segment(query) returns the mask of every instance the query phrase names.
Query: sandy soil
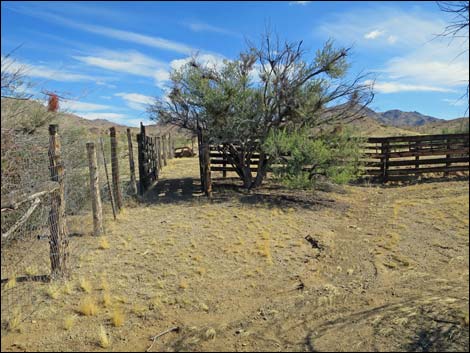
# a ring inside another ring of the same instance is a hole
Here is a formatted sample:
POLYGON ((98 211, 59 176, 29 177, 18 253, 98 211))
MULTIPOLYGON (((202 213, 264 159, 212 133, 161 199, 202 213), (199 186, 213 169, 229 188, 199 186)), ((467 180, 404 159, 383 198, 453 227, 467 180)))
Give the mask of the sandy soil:
MULTIPOLYGON (((172 327, 181 328, 156 339, 151 351, 348 351, 355 350, 378 351, 468 351, 469 258, 468 181, 435 182, 396 187, 381 187, 369 185, 337 187, 315 192, 291 192, 270 184, 253 193, 241 192, 229 181, 216 181, 213 201, 209 201, 199 192, 197 158, 172 160, 163 173, 162 180, 140 201, 129 202, 116 222, 106 219, 108 249, 101 240, 88 235, 71 238, 71 276, 68 282, 55 285, 37 282, 18 283, 11 289, 2 288, 2 305, 5 292, 22 310, 2 311, 2 351, 144 351, 152 344, 151 337, 172 327), (80 313, 80 304, 88 297, 95 301, 98 312, 88 317, 80 313), (125 321, 117 328, 111 320, 117 310, 125 321), (108 348, 100 336, 102 326, 110 343, 108 348), (84 281, 90 283, 89 294, 80 286, 84 281), (20 324, 7 327, 17 316, 21 317, 20 324), (27 310, 28 306, 35 308, 31 315, 27 310)), ((71 227, 91 227, 88 214, 71 219, 71 227)))

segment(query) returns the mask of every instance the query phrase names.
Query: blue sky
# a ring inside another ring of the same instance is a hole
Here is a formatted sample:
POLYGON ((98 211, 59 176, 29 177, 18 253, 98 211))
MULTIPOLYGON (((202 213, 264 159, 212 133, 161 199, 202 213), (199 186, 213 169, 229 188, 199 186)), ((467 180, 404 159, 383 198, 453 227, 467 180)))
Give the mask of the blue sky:
POLYGON ((145 107, 155 96, 164 95, 170 70, 179 66, 195 53, 204 61, 216 64, 225 59, 232 59, 245 48, 247 39, 257 43, 268 25, 283 39, 295 41, 301 40, 312 55, 327 39, 332 38, 338 46, 353 46, 351 61, 351 77, 360 72, 371 72, 376 78, 376 97, 370 108, 379 111, 394 109, 413 111, 448 119, 462 116, 465 111, 465 99, 458 100, 464 94, 469 76, 468 63, 468 39, 439 39, 434 36, 442 32, 451 15, 441 12, 435 2, 323 2, 317 1, 251 2, 39 2, 1 1, 1 51, 3 56, 22 43, 15 53, 16 65, 26 65, 28 74, 36 84, 33 90, 52 90, 69 99, 61 104, 67 110, 89 119, 103 118, 120 123, 137 126, 140 121, 148 122, 145 107))

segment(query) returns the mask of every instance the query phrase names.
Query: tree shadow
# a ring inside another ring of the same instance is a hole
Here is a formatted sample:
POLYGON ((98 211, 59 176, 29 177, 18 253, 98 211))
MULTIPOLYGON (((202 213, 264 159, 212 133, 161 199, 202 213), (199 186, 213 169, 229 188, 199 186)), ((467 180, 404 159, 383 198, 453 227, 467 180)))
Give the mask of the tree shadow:
POLYGON ((248 190, 243 187, 241 181, 237 178, 213 179, 213 189, 212 198, 208 199, 202 192, 199 179, 191 178, 182 178, 178 179, 163 179, 156 182, 143 196, 139 198, 141 202, 149 204, 161 203, 166 204, 176 204, 181 203, 204 202, 216 203, 237 202, 254 207, 275 208, 280 208, 299 207, 316 210, 327 207, 334 208, 347 209, 346 205, 336 201, 330 195, 335 193, 330 190, 293 190, 287 189, 279 185, 268 181, 262 186, 253 190, 248 190))

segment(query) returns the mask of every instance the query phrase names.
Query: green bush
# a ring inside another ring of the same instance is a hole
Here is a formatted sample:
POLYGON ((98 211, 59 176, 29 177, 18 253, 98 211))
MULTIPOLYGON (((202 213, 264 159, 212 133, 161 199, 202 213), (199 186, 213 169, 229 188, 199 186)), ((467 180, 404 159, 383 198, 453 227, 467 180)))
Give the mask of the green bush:
POLYGON ((292 188, 305 188, 314 187, 316 182, 321 178, 340 184, 346 183, 360 176, 362 151, 360 146, 363 139, 351 136, 349 131, 336 134, 326 134, 312 138, 309 129, 303 129, 291 132, 285 131, 271 132, 263 147, 265 152, 272 158, 272 170, 276 179, 286 186, 292 188))

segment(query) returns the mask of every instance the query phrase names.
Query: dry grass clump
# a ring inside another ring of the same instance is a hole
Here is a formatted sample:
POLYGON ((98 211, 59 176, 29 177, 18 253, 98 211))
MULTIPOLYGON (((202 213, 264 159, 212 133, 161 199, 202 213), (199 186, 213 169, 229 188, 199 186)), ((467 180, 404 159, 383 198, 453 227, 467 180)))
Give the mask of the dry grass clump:
POLYGON ((85 278, 81 278, 80 281, 80 287, 83 291, 87 293, 91 293, 92 289, 91 283, 86 279, 85 278))
POLYGON ((107 334, 105 328, 101 324, 99 334, 99 342, 101 347, 104 348, 108 348, 110 345, 110 341, 107 334))
POLYGON ((70 282, 66 282, 64 285, 64 293, 68 295, 69 295, 73 293, 73 284, 70 282))
POLYGON ((25 268, 25 274, 29 276, 33 276, 38 274, 38 268, 35 266, 32 265, 25 268))
POLYGON ((64 320, 64 329, 68 331, 69 330, 73 327, 74 323, 75 323, 76 315, 68 315, 70 316, 66 316, 64 320))
POLYGON ((111 315, 111 319, 112 323, 115 327, 119 327, 123 325, 125 320, 125 317, 122 311, 121 310, 116 308, 117 309, 114 309, 111 315))
POLYGON ((16 275, 12 275, 11 278, 10 277, 8 281, 5 285, 5 289, 11 289, 15 287, 17 283, 16 279, 16 275))
POLYGON ((108 240, 107 237, 101 237, 100 240, 99 244, 99 248, 105 250, 105 249, 109 249, 110 245, 108 240))
POLYGON ((80 302, 78 310, 80 313, 86 316, 93 316, 97 314, 98 310, 98 308, 96 304, 94 299, 88 296, 87 296, 80 302))
POLYGON ((58 286, 54 284, 52 284, 48 286, 46 290, 47 295, 52 299, 58 299, 60 294, 60 292, 58 286))
POLYGON ((207 340, 214 340, 216 336, 216 332, 215 329, 211 328, 208 328, 205 333, 204 336, 207 340))
POLYGON ((20 325, 22 321, 22 316, 21 312, 19 308, 15 308, 15 310, 14 308, 10 317, 9 317, 7 325, 8 325, 8 330, 11 331, 18 330, 20 329, 20 325))
POLYGON ((104 292, 102 296, 102 303, 105 308, 107 308, 111 306, 112 302, 111 295, 110 296, 109 292, 104 292))
POLYGON ((182 278, 179 284, 179 288, 185 290, 189 287, 189 285, 186 279, 183 278, 183 280, 182 278))

